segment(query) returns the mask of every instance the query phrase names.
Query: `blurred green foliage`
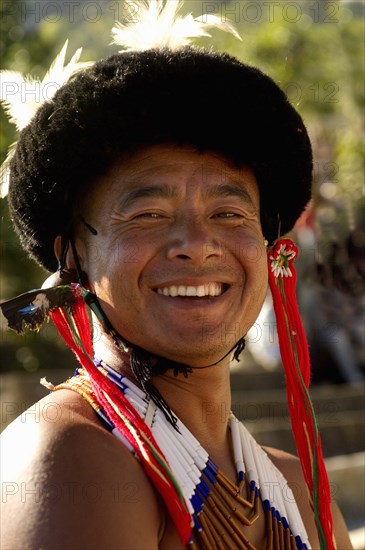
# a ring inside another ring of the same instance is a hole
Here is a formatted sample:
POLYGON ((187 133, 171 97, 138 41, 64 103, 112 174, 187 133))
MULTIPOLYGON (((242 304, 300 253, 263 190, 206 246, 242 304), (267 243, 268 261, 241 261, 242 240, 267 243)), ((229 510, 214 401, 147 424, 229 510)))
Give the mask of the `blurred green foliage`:
MULTIPOLYGON (((365 236, 363 228, 364 184, 364 136, 363 132, 364 76, 364 6, 363 2, 314 0, 284 1, 253 1, 241 0, 202 2, 187 0, 183 10, 197 16, 207 11, 234 22, 243 41, 219 30, 212 31, 212 38, 199 39, 199 45, 227 51, 245 62, 256 65, 275 79, 304 117, 313 143, 315 159, 313 211, 325 207, 325 224, 315 215, 318 247, 326 251, 326 238, 342 243, 351 231, 357 231, 359 246, 364 246, 365 236)), ((0 5, 1 51, 2 68, 42 77, 68 37, 68 59, 78 47, 83 46, 82 61, 94 60, 117 51, 118 47, 110 45, 110 31, 116 19, 126 22, 138 17, 138 1, 60 1, 3 0, 0 5)), ((17 337, 5 329, 3 321, 1 335, 2 353, 1 370, 16 369, 35 370, 41 365, 50 364, 60 366, 70 362, 70 356, 49 325, 40 336, 17 337)), ((0 199, 1 231, 0 299, 4 300, 42 284, 46 273, 26 258, 11 227, 6 200, 0 199)), ((4 161, 9 145, 16 140, 16 132, 2 111, 0 129, 0 161, 4 161)), ((233 119, 235 109, 248 107, 237 105, 221 105, 217 96, 217 111, 233 119)))

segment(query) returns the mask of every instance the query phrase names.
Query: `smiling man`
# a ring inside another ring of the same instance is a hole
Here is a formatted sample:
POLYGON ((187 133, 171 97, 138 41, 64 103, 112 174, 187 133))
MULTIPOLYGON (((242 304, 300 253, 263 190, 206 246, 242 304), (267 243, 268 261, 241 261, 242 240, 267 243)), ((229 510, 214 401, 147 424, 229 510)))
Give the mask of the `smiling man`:
POLYGON ((236 345, 237 341, 256 320, 266 292, 267 281, 266 252, 261 228, 258 186, 251 169, 238 168, 216 153, 199 153, 193 148, 161 145, 143 149, 125 160, 117 161, 106 175, 98 180, 83 209, 83 215, 97 231, 97 236, 85 231, 85 240, 76 241, 76 248, 82 250, 81 265, 108 318, 116 329, 129 341, 158 355, 162 348, 169 359, 192 366, 204 366, 218 360, 236 345), (98 261, 93 261, 92 246, 101 252, 98 261))
MULTIPOLYGON (((73 76, 39 109, 21 133, 10 166, 9 202, 14 224, 26 251, 49 271, 56 271, 41 288, 1 305, 11 327, 21 331, 24 324, 35 328, 49 315, 81 364, 73 377, 56 387, 45 383, 53 391, 40 402, 40 418, 14 421, 2 434, 2 479, 8 490, 2 501, 2 549, 148 549, 211 548, 292 550, 296 548, 351 549, 344 521, 335 504, 330 501, 319 441, 313 445, 312 420, 297 394, 291 399, 292 415, 303 436, 297 440, 300 460, 277 449, 261 448, 232 414, 223 419, 220 414, 204 414, 208 403, 211 411, 230 410, 230 361, 243 350, 245 334, 256 320, 267 292, 268 270, 267 248, 274 264, 273 242, 291 229, 310 199, 312 163, 311 147, 303 121, 271 78, 227 55, 168 43, 147 48, 132 46, 129 50, 107 58, 73 76), (41 412, 55 406, 60 413, 52 423, 41 412), (236 105, 235 121, 223 112, 226 105, 236 105), (90 306, 92 324, 85 309, 90 306)), ((291 277, 292 247, 282 240, 274 273, 291 277)), ((294 385, 308 384, 304 363, 292 372, 283 358, 289 380, 294 375, 294 385)), ((290 346, 305 364, 305 354, 293 330, 290 346)))

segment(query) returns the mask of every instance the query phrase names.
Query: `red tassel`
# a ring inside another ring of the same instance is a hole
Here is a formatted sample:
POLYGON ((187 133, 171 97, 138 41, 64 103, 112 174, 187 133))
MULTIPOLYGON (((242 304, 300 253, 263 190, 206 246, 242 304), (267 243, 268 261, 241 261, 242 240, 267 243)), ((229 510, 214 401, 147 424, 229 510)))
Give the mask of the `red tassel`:
POLYGON ((122 393, 100 372, 91 359, 92 353, 92 343, 90 325, 84 300, 78 293, 77 284, 74 289, 76 299, 72 306, 72 314, 64 308, 56 308, 49 313, 57 329, 67 345, 72 349, 81 364, 89 374, 95 394, 99 402, 116 428, 120 431, 135 450, 139 457, 147 474, 163 499, 174 522, 183 544, 188 544, 192 529, 191 518, 184 501, 178 494, 166 471, 153 455, 151 451, 151 445, 161 455, 166 464, 168 464, 157 444, 150 429, 122 393), (135 434, 130 430, 125 422, 115 411, 105 394, 107 394, 109 398, 128 421, 132 423, 135 429, 135 434), (75 334, 71 328, 72 322, 74 323, 75 334), (148 441, 143 441, 142 432, 148 441))
POLYGON ((83 343, 86 352, 89 356, 93 356, 93 350, 91 328, 87 311, 84 300, 83 300, 79 291, 79 285, 72 282, 71 287, 74 293, 78 297, 75 301, 74 306, 73 316, 79 335, 80 339, 83 343))
POLYGON ((277 322, 277 328, 280 350, 286 378, 288 404, 294 436, 306 483, 309 489, 310 501, 314 513, 321 550, 335 550, 330 503, 331 499, 329 483, 322 452, 320 436, 318 430, 311 400, 308 391, 310 380, 310 362, 307 341, 298 309, 296 297, 296 274, 293 262, 298 253, 298 249, 290 239, 280 239, 269 252, 268 256, 269 268, 269 283, 273 299, 273 304, 277 322))
MULTIPOLYGON (((120 392, 116 391, 112 383, 99 372, 93 363, 93 368, 89 372, 99 402, 103 407, 108 416, 118 430, 124 435, 134 448, 138 454, 148 475, 164 501, 179 533, 181 539, 184 545, 188 542, 190 537, 192 528, 191 521, 191 517, 184 502, 177 497, 175 488, 160 465, 152 455, 148 445, 140 438, 138 442, 133 438, 131 433, 126 426, 125 422, 119 416, 106 398, 103 392, 107 393, 110 398, 113 393, 113 401, 117 407, 125 416, 129 416, 127 411, 121 401, 125 401, 130 408, 129 402, 120 392), (148 459, 144 458, 147 454, 148 459)), ((143 430, 147 435, 151 443, 158 451, 161 456, 165 459, 155 440, 151 431, 137 413, 135 414, 140 418, 138 423, 134 417, 133 422, 134 426, 141 424, 143 430)))

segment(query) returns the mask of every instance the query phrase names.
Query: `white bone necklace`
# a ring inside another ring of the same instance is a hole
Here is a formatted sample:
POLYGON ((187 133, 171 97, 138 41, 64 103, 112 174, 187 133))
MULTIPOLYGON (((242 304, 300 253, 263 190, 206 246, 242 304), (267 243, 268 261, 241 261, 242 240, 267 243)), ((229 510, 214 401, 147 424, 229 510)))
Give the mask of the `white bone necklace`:
MULTIPOLYGON (((145 393, 125 376, 121 375, 102 361, 96 361, 99 370, 115 384, 148 425, 170 468, 181 489, 194 525, 189 544, 189 548, 212 550, 218 548, 249 550, 257 550, 242 531, 242 526, 250 526, 257 519, 259 500, 261 500, 265 515, 266 550, 291 550, 300 549, 307 550, 311 548, 294 496, 285 479, 240 421, 231 412, 229 422, 235 463, 237 471, 237 483, 232 482, 212 460, 196 438, 178 418, 177 425, 179 432, 167 421, 163 413, 145 393), (244 498, 240 495, 245 484, 247 488, 248 498, 244 498), (242 507, 246 513, 242 513, 242 507)), ((76 375, 53 389, 67 388, 78 392, 91 404, 109 430, 133 452, 133 447, 115 427, 97 402, 87 373, 83 368, 79 368, 76 375)))

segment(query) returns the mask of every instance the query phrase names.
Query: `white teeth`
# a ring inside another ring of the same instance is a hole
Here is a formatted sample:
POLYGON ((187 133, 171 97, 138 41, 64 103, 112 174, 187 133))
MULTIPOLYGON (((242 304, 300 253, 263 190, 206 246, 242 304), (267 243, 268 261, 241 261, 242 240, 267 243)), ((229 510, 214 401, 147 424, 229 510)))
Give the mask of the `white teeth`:
POLYGON ((206 286, 204 285, 202 285, 196 288, 196 295, 200 297, 202 297, 210 294, 207 292, 206 291, 206 286))
POLYGON ((183 286, 183 285, 167 287, 157 288, 157 293, 166 296, 176 297, 177 296, 184 296, 195 297, 193 296, 203 297, 208 296, 212 297, 219 296, 223 293, 223 285, 219 283, 208 283, 208 284, 197 286, 183 286))
POLYGON ((214 296, 216 295, 216 288, 214 284, 209 284, 208 289, 208 291, 209 295, 214 296))
POLYGON ((186 286, 186 296, 196 296, 197 294, 197 288, 192 286, 188 286, 187 288, 186 286))

